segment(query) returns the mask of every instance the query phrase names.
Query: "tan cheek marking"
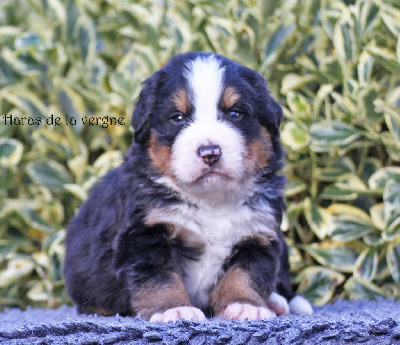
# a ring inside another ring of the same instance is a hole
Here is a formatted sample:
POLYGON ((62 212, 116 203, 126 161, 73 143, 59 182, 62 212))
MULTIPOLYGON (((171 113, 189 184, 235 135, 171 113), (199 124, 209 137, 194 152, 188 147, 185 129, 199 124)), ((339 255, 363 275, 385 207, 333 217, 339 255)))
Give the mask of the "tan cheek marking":
POLYGON ((210 295, 210 304, 213 309, 216 316, 221 315, 225 309, 229 304, 237 302, 242 303, 247 303, 256 306, 266 306, 266 305, 263 299, 251 286, 250 278, 247 272, 238 267, 232 267, 220 280, 210 295))
POLYGON ((149 151, 150 158, 152 162, 154 167, 161 173, 169 176, 173 178, 172 174, 171 165, 171 149, 167 146, 163 145, 159 145, 156 135, 152 131, 151 135, 149 147, 148 151, 149 151))
POLYGON ((189 103, 188 96, 186 90, 182 89, 180 89, 173 94, 173 101, 175 105, 176 109, 184 114, 187 114, 189 107, 189 103))
POLYGON ((131 303, 133 314, 140 314, 142 318, 149 320, 153 314, 166 311, 168 309, 183 306, 191 306, 191 304, 181 277, 177 273, 173 273, 170 281, 166 284, 147 284, 132 297, 131 303))
POLYGON ((262 168, 267 166, 270 157, 272 153, 272 146, 270 134, 268 132, 265 128, 262 128, 260 138, 249 144, 248 152, 246 156, 245 163, 248 173, 248 175, 251 175, 258 170, 262 168))
POLYGON ((236 102, 240 99, 240 95, 239 95, 234 87, 229 86, 224 90, 222 98, 222 106, 224 109, 228 109, 234 106, 236 102))

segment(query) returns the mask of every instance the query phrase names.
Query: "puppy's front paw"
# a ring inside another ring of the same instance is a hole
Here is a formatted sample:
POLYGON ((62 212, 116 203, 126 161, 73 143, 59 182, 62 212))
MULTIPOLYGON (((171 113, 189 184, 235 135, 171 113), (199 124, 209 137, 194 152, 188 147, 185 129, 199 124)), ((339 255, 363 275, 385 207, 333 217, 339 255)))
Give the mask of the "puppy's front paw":
POLYGON ((246 319, 250 320, 265 319, 270 319, 276 316, 274 312, 268 308, 264 307, 257 307, 249 304, 243 303, 233 303, 228 305, 220 316, 224 318, 237 320, 242 321, 246 320, 246 319))
POLYGON ((275 315, 284 315, 289 314, 289 305, 286 299, 282 296, 274 292, 272 292, 267 302, 267 306, 277 314, 275 315))
POLYGON ((183 307, 178 307, 169 309, 162 313, 157 313, 152 315, 149 322, 161 322, 176 321, 182 319, 192 320, 199 321, 205 321, 205 316, 203 312, 199 309, 194 307, 185 306, 183 307))

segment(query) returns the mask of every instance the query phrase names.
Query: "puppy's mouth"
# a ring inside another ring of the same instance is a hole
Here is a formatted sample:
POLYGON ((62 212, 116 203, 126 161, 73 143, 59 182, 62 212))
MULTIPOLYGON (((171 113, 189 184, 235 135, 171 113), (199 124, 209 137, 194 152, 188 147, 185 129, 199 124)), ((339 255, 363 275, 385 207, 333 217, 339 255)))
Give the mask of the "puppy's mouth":
POLYGON ((193 180, 192 184, 206 182, 211 179, 231 180, 235 180, 232 176, 225 172, 219 170, 219 169, 207 168, 209 169, 205 169, 193 180))

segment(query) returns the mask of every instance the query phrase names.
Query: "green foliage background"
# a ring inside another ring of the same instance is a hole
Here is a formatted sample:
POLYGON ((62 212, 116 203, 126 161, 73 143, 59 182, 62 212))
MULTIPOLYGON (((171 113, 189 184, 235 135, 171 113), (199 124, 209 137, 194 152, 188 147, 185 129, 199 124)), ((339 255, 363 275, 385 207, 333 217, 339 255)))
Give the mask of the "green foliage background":
POLYGON ((282 140, 287 152, 286 174, 290 177, 287 189, 288 211, 282 226, 291 247, 291 259, 294 281, 298 290, 315 303, 322 304, 338 298, 355 299, 381 296, 400 297, 400 41, 400 4, 398 0, 267 0, 188 0, 128 0, 15 0, 0 3, 0 307, 33 305, 56 307, 68 301, 64 291, 62 272, 64 229, 94 183, 107 171, 120 163, 123 152, 129 147, 132 134, 128 124, 134 102, 140 91, 140 83, 177 53, 192 50, 215 51, 259 71, 268 80, 272 95, 284 106, 285 120, 282 127, 282 140), (125 126, 83 126, 79 119, 92 115, 124 117, 125 126), (43 118, 41 125, 5 125, 5 114, 20 118, 27 116, 43 118), (64 118, 65 114, 78 120, 78 125, 47 126, 45 120, 52 114, 64 118))

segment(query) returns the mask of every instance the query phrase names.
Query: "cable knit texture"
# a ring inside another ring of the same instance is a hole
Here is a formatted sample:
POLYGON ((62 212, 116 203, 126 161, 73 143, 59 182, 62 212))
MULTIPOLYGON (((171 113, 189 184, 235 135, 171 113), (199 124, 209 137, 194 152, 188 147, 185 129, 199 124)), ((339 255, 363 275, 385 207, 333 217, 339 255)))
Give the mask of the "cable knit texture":
POLYGON ((73 307, 63 306, 57 310, 31 309, 24 311, 9 309, 0 314, 0 344, 128 344, 132 343, 139 344, 255 344, 263 343, 278 344, 400 344, 400 302, 388 300, 373 301, 359 301, 355 302, 341 301, 321 307, 314 307, 315 313, 309 316, 291 315, 278 317, 268 321, 251 321, 241 322, 217 319, 210 319, 205 322, 179 321, 175 323, 152 323, 136 318, 116 316, 108 317, 78 315, 73 307))

